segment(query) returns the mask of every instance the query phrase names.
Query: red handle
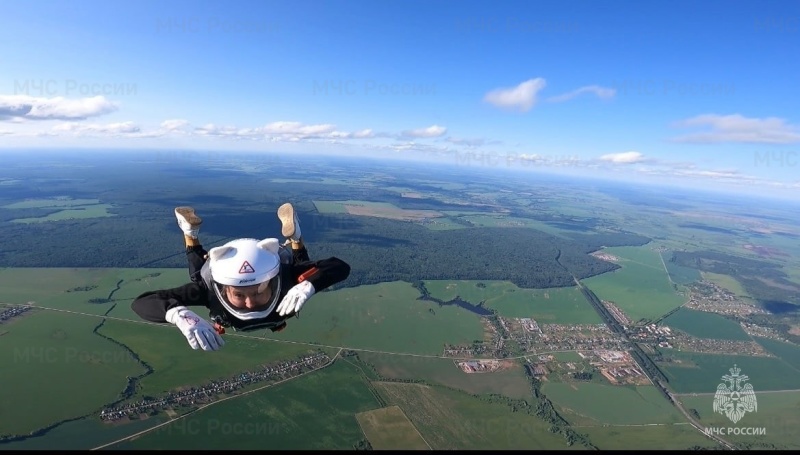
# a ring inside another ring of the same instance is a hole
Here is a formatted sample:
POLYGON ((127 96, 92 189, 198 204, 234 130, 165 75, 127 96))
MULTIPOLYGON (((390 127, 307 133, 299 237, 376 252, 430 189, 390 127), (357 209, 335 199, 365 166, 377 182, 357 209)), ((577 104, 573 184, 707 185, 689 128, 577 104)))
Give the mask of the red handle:
POLYGON ((298 277, 298 283, 305 281, 313 275, 318 272, 318 268, 316 267, 312 267, 312 268, 302 274, 298 277))
POLYGON ((224 327, 223 327, 217 323, 214 323, 214 329, 217 333, 221 335, 225 333, 225 331, 224 327))

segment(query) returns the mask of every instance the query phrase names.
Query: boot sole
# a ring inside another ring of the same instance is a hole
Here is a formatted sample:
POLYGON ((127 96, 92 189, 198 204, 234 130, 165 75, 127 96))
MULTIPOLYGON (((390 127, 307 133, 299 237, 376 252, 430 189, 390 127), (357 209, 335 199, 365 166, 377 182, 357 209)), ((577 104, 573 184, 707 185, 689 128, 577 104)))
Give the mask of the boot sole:
POLYGON ((202 224, 202 219, 196 215, 195 210, 191 207, 176 207, 175 212, 183 217, 190 225, 194 226, 198 226, 202 224))
POLYGON ((282 235, 287 238, 293 236, 295 232, 295 226, 294 222, 295 212, 293 207, 290 203, 286 203, 278 209, 278 217, 282 224, 282 235))

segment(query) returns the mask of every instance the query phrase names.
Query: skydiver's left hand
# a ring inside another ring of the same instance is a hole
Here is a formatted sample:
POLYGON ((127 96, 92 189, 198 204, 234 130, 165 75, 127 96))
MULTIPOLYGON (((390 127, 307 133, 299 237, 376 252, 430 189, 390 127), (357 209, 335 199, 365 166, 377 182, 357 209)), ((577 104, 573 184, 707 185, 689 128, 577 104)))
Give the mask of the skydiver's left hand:
POLYGON ((303 281, 290 289, 277 307, 277 311, 280 316, 284 316, 293 313, 299 312, 302 307, 309 298, 314 295, 315 289, 311 282, 307 281, 303 281))

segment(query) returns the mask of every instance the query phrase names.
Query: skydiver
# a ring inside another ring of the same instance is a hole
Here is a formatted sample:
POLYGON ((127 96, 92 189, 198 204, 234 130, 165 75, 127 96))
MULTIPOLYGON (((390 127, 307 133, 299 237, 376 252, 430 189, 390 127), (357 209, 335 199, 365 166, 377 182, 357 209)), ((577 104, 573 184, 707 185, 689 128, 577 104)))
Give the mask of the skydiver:
POLYGON ((132 303, 132 308, 142 319, 153 322, 167 322, 177 326, 194 350, 216 351, 224 345, 221 335, 226 327, 244 331, 267 328, 275 332, 283 330, 287 325, 286 320, 297 315, 307 300, 317 293, 346 279, 350 272, 350 265, 335 257, 311 262, 302 238, 298 218, 292 205, 287 202, 279 208, 277 214, 282 224, 282 233, 286 240, 282 245, 277 238, 262 239, 240 238, 206 251, 202 246, 198 237, 202 220, 192 207, 181 206, 174 209, 177 223, 183 232, 191 282, 175 288, 152 291, 141 294, 132 303), (205 306, 214 325, 190 310, 189 306, 205 306))

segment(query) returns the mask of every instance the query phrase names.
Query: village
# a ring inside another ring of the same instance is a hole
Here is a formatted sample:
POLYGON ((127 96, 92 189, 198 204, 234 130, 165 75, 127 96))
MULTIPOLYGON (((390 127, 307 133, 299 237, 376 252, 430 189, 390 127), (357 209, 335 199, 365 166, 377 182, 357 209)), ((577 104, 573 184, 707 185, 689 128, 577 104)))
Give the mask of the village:
POLYGON ((756 305, 750 304, 743 301, 734 294, 712 282, 703 280, 690 285, 691 296, 685 307, 690 309, 738 317, 745 317, 754 314, 768 314, 768 312, 756 305))
POLYGON ((119 423, 158 414, 162 411, 172 414, 175 408, 196 406, 217 400, 220 395, 233 393, 247 386, 262 382, 286 380, 304 373, 321 367, 331 361, 327 354, 321 352, 265 366, 260 370, 252 372, 243 372, 229 379, 213 381, 205 385, 174 391, 160 398, 148 398, 123 405, 104 409, 99 415, 102 421, 119 423))
POLYGON ((540 324, 533 318, 513 318, 497 317, 497 325, 485 324, 484 329, 486 339, 481 342, 470 345, 446 345, 442 355, 451 357, 486 356, 501 358, 533 352, 554 351, 605 350, 626 350, 627 343, 623 338, 613 332, 604 324, 540 324))
POLYGON ((32 306, 14 305, 9 305, 0 307, 0 323, 5 322, 15 317, 19 316, 32 309, 32 306))

